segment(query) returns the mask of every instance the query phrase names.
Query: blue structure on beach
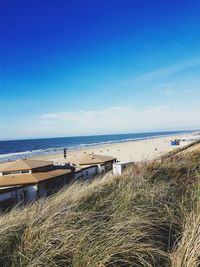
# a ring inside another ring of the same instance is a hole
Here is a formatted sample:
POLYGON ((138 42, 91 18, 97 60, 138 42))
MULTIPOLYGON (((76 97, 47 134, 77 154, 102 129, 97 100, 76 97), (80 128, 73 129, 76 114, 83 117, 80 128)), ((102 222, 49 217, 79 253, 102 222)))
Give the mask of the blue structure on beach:
POLYGON ((171 146, 175 146, 180 145, 180 139, 176 139, 172 141, 171 142, 171 146))

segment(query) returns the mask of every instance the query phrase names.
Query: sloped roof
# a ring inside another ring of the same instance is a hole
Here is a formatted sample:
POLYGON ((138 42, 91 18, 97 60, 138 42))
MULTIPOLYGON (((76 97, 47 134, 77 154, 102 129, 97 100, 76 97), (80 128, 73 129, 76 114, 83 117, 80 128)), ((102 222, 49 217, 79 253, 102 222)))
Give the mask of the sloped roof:
POLYGON ((0 176, 0 187, 4 187, 11 186, 21 185, 36 184, 42 181, 48 180, 53 178, 57 177, 71 173, 71 170, 69 169, 61 169, 59 170, 54 170, 47 172, 42 172, 27 174, 17 174, 0 176))
POLYGON ((12 162, 8 162, 0 164, 0 172, 5 172, 20 171, 24 171, 33 169, 37 168, 42 167, 53 165, 53 161, 36 160, 30 159, 20 159, 12 162))
POLYGON ((116 158, 109 156, 99 155, 91 154, 87 154, 85 155, 81 158, 75 162, 76 164, 81 165, 86 165, 101 164, 105 163, 109 161, 113 161, 117 159, 116 158))

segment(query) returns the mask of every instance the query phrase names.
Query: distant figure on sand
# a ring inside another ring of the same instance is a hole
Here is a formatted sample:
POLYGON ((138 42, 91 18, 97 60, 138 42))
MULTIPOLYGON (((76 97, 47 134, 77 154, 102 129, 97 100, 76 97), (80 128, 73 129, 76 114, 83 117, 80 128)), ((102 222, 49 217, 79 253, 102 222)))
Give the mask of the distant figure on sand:
POLYGON ((66 159, 67 155, 66 156, 67 152, 65 147, 63 151, 64 153, 64 159, 66 159))

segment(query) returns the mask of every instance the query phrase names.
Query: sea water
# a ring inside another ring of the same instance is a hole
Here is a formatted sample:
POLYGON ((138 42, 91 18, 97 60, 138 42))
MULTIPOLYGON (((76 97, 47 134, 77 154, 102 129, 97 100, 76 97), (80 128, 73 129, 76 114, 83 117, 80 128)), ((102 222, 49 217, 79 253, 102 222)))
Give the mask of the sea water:
POLYGON ((104 144, 125 142, 153 138, 161 136, 167 136, 177 134, 184 133, 187 131, 175 131, 173 132, 157 132, 135 133, 123 134, 101 135, 88 136, 66 137, 52 138, 32 139, 16 140, 0 141, 0 162, 11 160, 15 160, 20 158, 24 158, 52 153, 56 153, 61 152, 65 147, 69 150, 76 149, 93 146, 104 144))

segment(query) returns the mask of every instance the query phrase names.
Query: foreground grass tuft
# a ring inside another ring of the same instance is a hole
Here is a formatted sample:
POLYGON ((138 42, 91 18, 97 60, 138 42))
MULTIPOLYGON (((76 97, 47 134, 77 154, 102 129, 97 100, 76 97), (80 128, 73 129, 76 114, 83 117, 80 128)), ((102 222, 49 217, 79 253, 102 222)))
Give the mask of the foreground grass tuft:
POLYGON ((0 216, 0 266, 27 266, 36 267, 40 266, 101 267, 154 267, 195 267, 199 266, 200 253, 199 210, 199 183, 199 168, 200 154, 192 153, 182 156, 175 156, 162 159, 156 162, 133 165, 121 177, 113 177, 112 174, 107 174, 90 182, 80 183, 76 182, 50 198, 44 199, 24 208, 16 208, 7 214, 0 216))

